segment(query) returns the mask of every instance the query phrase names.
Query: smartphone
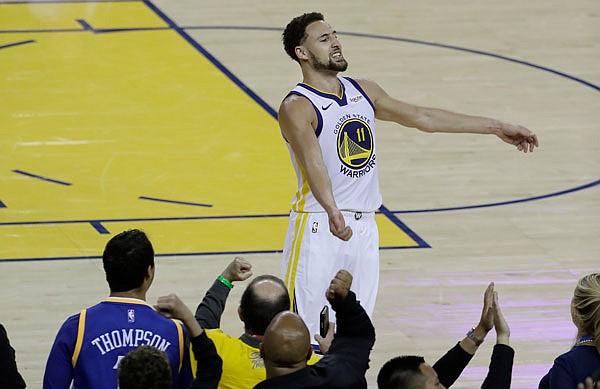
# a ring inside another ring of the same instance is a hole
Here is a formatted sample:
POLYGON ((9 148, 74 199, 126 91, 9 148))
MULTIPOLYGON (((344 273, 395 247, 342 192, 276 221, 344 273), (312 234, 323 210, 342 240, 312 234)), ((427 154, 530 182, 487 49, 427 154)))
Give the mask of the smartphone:
POLYGON ((322 309, 320 313, 320 336, 324 338, 326 336, 329 329, 329 309, 327 305, 325 305, 322 309))

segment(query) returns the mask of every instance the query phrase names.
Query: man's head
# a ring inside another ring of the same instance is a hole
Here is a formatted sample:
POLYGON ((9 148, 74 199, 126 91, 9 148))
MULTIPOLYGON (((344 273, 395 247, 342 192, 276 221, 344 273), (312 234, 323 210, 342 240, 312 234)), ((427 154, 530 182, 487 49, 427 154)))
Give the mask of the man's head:
POLYGON ((322 14, 316 12, 312 12, 296 17, 289 22, 284 31, 282 39, 286 53, 294 60, 302 65, 305 64, 316 70, 336 72, 346 71, 348 64, 342 54, 342 48, 340 43, 337 38, 337 34, 328 23, 325 22, 322 14))
POLYGON ((433 368, 425 362, 424 358, 419 356, 400 356, 390 360, 380 369, 377 380, 379 389, 444 389, 445 387, 439 382, 437 374, 433 368))
POLYGON ((255 278, 247 287, 243 293, 238 311, 240 318, 244 323, 246 333, 254 335, 263 335, 272 319, 277 314, 290 308, 290 300, 288 291, 282 280, 272 275, 262 275, 255 278))
POLYGON ((139 288, 143 285, 144 281, 151 283, 153 277, 154 265, 154 251, 151 243, 143 231, 135 229, 122 232, 110 239, 105 248, 103 255, 103 265, 111 292, 124 292, 139 288))
POLYGON ((261 356, 264 360, 268 375, 273 375, 273 370, 290 372, 289 370, 297 370, 303 368, 312 354, 312 348, 310 342, 310 335, 308 329, 303 321, 298 314, 290 311, 285 311, 276 315, 271 322, 265 332, 264 339, 261 345, 261 356))
POLYGON ((151 346, 140 346, 140 347, 128 353, 121 361, 118 368, 118 379, 120 389, 170 389, 172 384, 172 379, 170 366, 165 353, 151 346))

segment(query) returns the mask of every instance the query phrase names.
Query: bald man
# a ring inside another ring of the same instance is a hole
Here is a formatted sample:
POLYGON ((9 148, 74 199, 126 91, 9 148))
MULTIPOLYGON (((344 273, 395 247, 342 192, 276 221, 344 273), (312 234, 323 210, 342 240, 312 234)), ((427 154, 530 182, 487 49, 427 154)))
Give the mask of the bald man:
POLYGON ((350 290, 352 275, 345 270, 340 270, 331 282, 325 295, 336 314, 337 330, 330 348, 323 358, 314 365, 306 365, 312 354, 309 330, 300 316, 290 311, 282 312, 275 316, 267 328, 261 348, 261 354, 265 364, 267 379, 254 387, 258 389, 287 387, 285 389, 306 388, 367 388, 365 373, 368 368, 369 356, 375 340, 375 330, 369 317, 356 299, 356 295, 350 290))
MULTIPOLYGON (((290 299, 287 288, 282 280, 272 275, 262 275, 253 279, 243 292, 237 314, 244 325, 244 333, 238 337, 228 335, 221 328, 221 319, 227 299, 234 283, 246 280, 252 276, 252 264, 242 257, 236 257, 223 271, 210 288, 196 310, 195 317, 210 339, 214 342, 218 355, 223 359, 222 374, 218 385, 218 389, 250 389, 266 377, 264 364, 259 349, 263 336, 268 325, 276 314, 289 309, 290 299)), ((309 363, 316 363, 319 358, 315 355, 309 363)))

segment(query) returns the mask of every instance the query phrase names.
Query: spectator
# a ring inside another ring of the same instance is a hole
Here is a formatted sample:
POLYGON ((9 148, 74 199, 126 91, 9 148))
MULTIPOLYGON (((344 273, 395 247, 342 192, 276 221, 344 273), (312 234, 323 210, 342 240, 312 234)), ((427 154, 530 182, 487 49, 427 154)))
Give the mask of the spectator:
POLYGON ((172 385, 171 369, 166 354, 154 347, 144 345, 128 353, 121 361, 118 368, 119 389, 170 389, 172 385))
POLYGON ((387 362, 381 369, 378 375, 378 389, 398 389, 405 388, 418 389, 441 388, 450 387, 458 378, 491 328, 495 328, 497 336, 497 342, 494 348, 487 377, 482 384, 482 388, 489 389, 504 389, 510 388, 514 351, 509 345, 510 329, 504 318, 499 306, 497 292, 494 291, 494 284, 490 283, 484 294, 484 304, 480 321, 477 327, 468 332, 467 336, 437 362, 432 367, 426 363, 423 357, 417 356, 405 356, 397 357, 387 362))
POLYGON ((15 351, 10 344, 7 333, 2 324, 0 324, 0 388, 13 389, 19 389, 27 387, 17 368, 15 353, 15 351))
POLYGON ((168 317, 181 320, 184 324, 190 334, 192 349, 197 359, 196 377, 192 383, 189 389, 216 389, 220 380, 222 371, 222 360, 217 353, 214 343, 208 338, 206 333, 195 319, 194 315, 184 303, 174 294, 159 298, 155 307, 159 312, 168 317))
POLYGON ((585 382, 586 377, 590 377, 596 370, 600 369, 600 273, 591 273, 582 277, 577 284, 571 304, 571 314, 573 322, 577 329, 577 339, 571 350, 557 357, 548 373, 542 378, 539 384, 539 389, 574 388, 580 383, 585 382))
POLYGON ((166 353, 172 370, 172 382, 174 388, 188 388, 192 379, 187 334, 180 322, 165 318, 146 303, 146 294, 152 283, 155 271, 153 246, 143 231, 137 230, 130 230, 120 233, 109 240, 103 254, 103 265, 110 290, 110 295, 107 299, 68 318, 59 330, 49 355, 44 376, 43 387, 47 389, 66 389, 70 387, 96 389, 114 389, 118 384, 117 367, 122 358, 129 352, 142 345, 151 345, 166 353))
MULTIPOLYGON (((205 329, 208 336, 215 344, 218 353, 223 360, 223 371, 219 385, 219 389, 236 389, 251 388, 266 377, 264 365, 259 349, 265 331, 274 316, 278 313, 289 309, 290 300, 288 292, 282 280, 272 275, 262 275, 255 278, 247 287, 243 293, 238 310, 239 319, 244 323, 244 333, 239 337, 233 337, 223 332, 220 328, 220 320, 225 307, 226 301, 234 282, 243 281, 252 276, 252 265, 244 258, 236 257, 224 270, 210 288, 197 308, 195 316, 201 327, 205 329)), ((310 363, 315 363, 319 358, 313 357, 310 363)))
POLYGON ((358 302, 354 293, 350 290, 352 275, 344 270, 339 270, 330 284, 325 296, 336 313, 338 330, 328 351, 322 359, 313 365, 306 365, 312 353, 309 331, 302 319, 295 313, 287 311, 278 314, 268 326, 260 351, 265 363, 267 379, 254 387, 258 389, 279 388, 293 389, 300 388, 367 388, 365 376, 368 365, 370 352, 375 340, 375 330, 368 315, 358 302))

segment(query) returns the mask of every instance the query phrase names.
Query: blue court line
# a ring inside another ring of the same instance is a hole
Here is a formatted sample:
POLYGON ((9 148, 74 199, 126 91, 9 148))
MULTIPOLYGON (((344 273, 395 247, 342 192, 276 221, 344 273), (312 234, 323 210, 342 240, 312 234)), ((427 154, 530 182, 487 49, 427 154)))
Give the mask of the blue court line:
POLYGON ((391 211, 391 213, 396 214, 426 213, 461 210, 492 207, 528 202, 538 200, 555 197, 590 188, 600 185, 600 180, 598 180, 593 182, 565 190, 544 195, 514 200, 492 203, 468 206, 464 206, 440 208, 409 210, 391 211))
MULTIPOLYGON (((573 188, 545 195, 508 201, 470 206, 464 206, 440 208, 409 210, 398 210, 392 211, 388 209, 383 205, 380 208, 380 212, 386 216, 420 245, 424 247, 429 247, 427 243, 423 241, 409 228, 394 215, 398 214, 427 213, 462 210, 499 206, 526 202, 555 197, 579 191, 600 185, 600 180, 573 188)), ((190 216, 178 217, 133 218, 103 219, 54 220, 42 221, 0 222, 0 226, 31 225, 64 224, 88 224, 134 222, 169 221, 200 220, 207 220, 267 218, 289 217, 288 213, 283 214, 270 214, 236 215, 190 216)))
MULTIPOLYGON (((77 22, 82 25, 83 28, 64 28, 26 29, 20 29, 0 30, 0 33, 50 33, 91 31, 95 33, 131 32, 149 31, 171 30, 175 28, 169 26, 151 27, 132 27, 110 28, 103 28, 97 29, 92 26, 83 19, 77 19, 77 22)), ((235 30, 253 30, 276 31, 282 31, 282 28, 266 27, 246 27, 242 26, 238 27, 232 26, 185 26, 180 29, 187 30, 212 30, 216 29, 235 30)))
POLYGON ((419 248, 431 248, 431 246, 399 219, 382 204, 380 208, 379 207, 380 212, 384 215, 397 226, 412 239, 417 243, 419 248))
POLYGON ((0 30, 0 34, 3 33, 53 33, 76 32, 88 31, 99 34, 101 33, 124 32, 155 31, 166 30, 173 29, 169 27, 145 27, 123 28, 111 28, 97 29, 92 26, 83 19, 77 19, 77 22, 81 24, 83 28, 75 28, 43 29, 22 29, 0 30))
POLYGON ((525 61, 497 54, 480 50, 470 49, 458 46, 426 41, 392 37, 374 34, 357 33, 349 32, 343 32, 343 34, 351 36, 371 38, 386 40, 399 41, 450 49, 460 51, 487 56, 504 60, 524 65, 549 72, 572 80, 592 88, 600 92, 600 87, 587 81, 550 68, 525 61))
POLYGON ((48 28, 50 29, 20 29, 4 30, 0 30, 0 34, 7 33, 51 33, 72 32, 79 32, 84 31, 80 28, 70 28, 54 29, 48 28))
POLYGON ((66 224, 81 224, 104 223, 138 222, 169 221, 205 220, 211 220, 215 219, 219 220, 232 219, 272 218, 281 217, 289 217, 289 213, 284 214, 267 214, 245 215, 230 215, 208 216, 194 216, 172 217, 137 218, 124 218, 102 219, 87 219, 65 220, 32 221, 8 222, 0 222, 0 226, 33 225, 66 224))
POLYGON ((4 49, 12 47, 18 46, 35 42, 35 40, 28 40, 24 41, 16 42, 0 46, 0 49, 4 49))
MULTIPOLYGON (((173 253, 155 254, 155 258, 165 258, 185 256, 232 255, 268 254, 275 254, 282 253, 284 250, 248 250, 246 251, 231 251, 201 252, 173 253)), ((96 255, 91 256, 54 257, 27 258, 0 259, 0 263, 27 262, 66 260, 101 260, 103 256, 96 255)), ((381 246, 380 250, 406 249, 421 248, 416 246, 381 246)))
POLYGON ((212 204, 209 204, 197 203, 180 201, 156 198, 144 196, 139 196, 139 199, 146 200, 175 204, 188 205, 195 206, 208 207, 212 207, 212 204))
MULTIPOLYGON (((277 117, 276 113, 270 106, 264 107, 265 102, 260 98, 235 76, 221 63, 192 38, 183 31, 188 30, 237 30, 284 31, 279 27, 241 26, 227 26, 223 25, 207 26, 178 26, 148 0, 142 1, 169 25, 169 27, 139 27, 129 28, 95 29, 82 19, 77 20, 85 29, 96 33, 127 32, 153 30, 164 30, 173 29, 177 31, 191 44, 196 48, 212 62, 243 90, 253 98, 273 116, 277 117)), ((531 67, 561 76, 600 91, 600 87, 590 82, 563 72, 529 62, 481 50, 471 49, 458 46, 414 39, 394 37, 375 34, 338 31, 338 34, 359 37, 387 40, 403 42, 437 47, 460 51, 492 57, 531 67)), ((0 30, 0 33, 24 33, 47 32, 79 32, 81 29, 34 29, 32 30, 0 30)), ((19 2, 3 4, 19 4, 19 2)), ((112 1, 97 1, 101 2, 114 2, 112 1)), ((64 1, 56 1, 57 4, 64 1)), ((47 3, 41 0, 40 3, 47 3)))
POLYGON ((252 30, 261 31, 277 31, 283 33, 284 29, 283 27, 276 27, 254 26, 237 26, 215 25, 211 25, 207 26, 187 26, 181 28, 188 30, 243 30, 254 31, 252 30))
POLYGON ((48 0, 50 1, 42 0, 31 0, 29 1, 8 1, 0 3, 0 6, 7 4, 52 4, 75 3, 117 3, 124 2, 122 3, 131 2, 141 2, 138 0, 72 0, 48 0))
MULTIPOLYGON (((600 87, 590 82, 563 72, 529 62, 481 50, 471 49, 458 46, 427 41, 374 34, 342 31, 338 31, 338 34, 351 36, 394 41, 417 44, 443 48, 487 56, 527 66, 555 74, 577 82, 600 91, 600 87)), ((84 29, 99 33, 144 31, 149 30, 162 30, 175 29, 176 31, 193 30, 218 30, 277 31, 283 31, 283 28, 279 27, 247 26, 228 26, 224 25, 204 26, 177 26, 174 22, 169 23, 167 16, 149 1, 143 1, 147 5, 157 13, 163 20, 169 24, 169 27, 144 27, 101 29, 95 29, 82 20, 88 28, 84 27, 84 29)), ((220 69, 245 91, 252 96, 248 91, 252 92, 236 77, 232 74, 218 61, 189 36, 186 39, 185 35, 184 38, 200 51, 220 69)), ((79 32, 83 30, 79 29, 36 29, 24 30, 0 30, 0 33, 25 33, 48 32, 79 32)), ((10 3, 0 3, 1 4, 38 3, 36 2, 20 2, 10 3)), ((267 109, 268 112, 273 115, 272 109, 267 109)), ((50 2, 40 1, 39 3, 54 3, 50 2)), ((97 1, 100 2, 114 2, 112 1, 97 1)), ((58 3, 63 3, 63 1, 55 1, 58 3)), ((70 1, 64 1, 66 4, 70 1)))
POLYGON ((144 3, 181 36, 211 62, 243 91, 274 118, 277 119, 277 112, 259 96, 246 85, 218 60, 201 45, 190 36, 184 29, 180 27, 149 0, 143 0, 144 3))
POLYGON ((98 29, 92 30, 95 32, 93 33, 101 34, 106 33, 125 32, 129 32, 136 31, 134 32, 144 31, 154 31, 167 30, 171 30, 171 28, 169 27, 141 27, 137 28, 110 28, 98 29))
POLYGON ((85 31, 90 31, 94 32, 95 31, 93 27, 87 22, 83 19, 76 19, 77 22, 82 26, 85 31))
POLYGON ((106 33, 123 32, 135 32, 144 31, 171 30, 171 27, 145 27, 123 28, 119 28, 97 29, 92 26, 88 22, 83 19, 77 19, 77 22, 81 25, 85 31, 89 31, 98 34, 106 33))
POLYGON ((72 184, 70 183, 38 175, 20 170, 16 169, 15 169, 11 171, 13 172, 27 176, 45 181, 62 185, 69 186, 72 184))
POLYGON ((110 232, 104 227, 100 221, 90 221, 91 226, 95 228, 99 234, 110 234, 110 232))

